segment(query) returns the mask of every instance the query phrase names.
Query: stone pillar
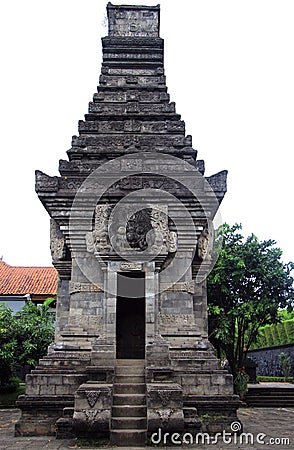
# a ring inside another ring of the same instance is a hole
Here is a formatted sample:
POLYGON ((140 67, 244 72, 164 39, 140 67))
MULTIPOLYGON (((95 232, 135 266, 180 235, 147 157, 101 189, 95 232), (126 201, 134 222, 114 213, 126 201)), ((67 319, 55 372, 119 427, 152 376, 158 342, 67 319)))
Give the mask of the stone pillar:
POLYGON ((68 317, 70 305, 70 299, 69 301, 70 296, 69 291, 69 280, 65 279, 60 279, 59 277, 58 284, 58 292, 56 302, 56 317, 57 317, 55 329, 55 341, 56 343, 60 342, 61 336, 62 331, 64 330, 68 323, 68 317))
POLYGON ((146 342, 149 343, 154 337, 157 333, 158 305, 158 296, 157 292, 158 278, 155 273, 155 263, 149 263, 144 265, 145 271, 145 287, 146 309, 146 342))

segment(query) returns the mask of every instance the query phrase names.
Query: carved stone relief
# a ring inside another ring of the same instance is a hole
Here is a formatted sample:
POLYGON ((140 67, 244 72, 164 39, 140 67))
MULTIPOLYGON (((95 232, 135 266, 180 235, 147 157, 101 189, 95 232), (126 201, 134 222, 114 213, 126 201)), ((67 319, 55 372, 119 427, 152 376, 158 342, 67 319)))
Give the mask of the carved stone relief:
POLYGON ((92 409, 94 407, 99 397, 100 397, 101 391, 86 391, 86 396, 88 403, 92 409))
POLYGON ((197 243, 197 252, 198 258, 202 261, 206 260, 205 259, 209 260, 211 258, 211 254, 212 242, 213 239, 212 234, 209 230, 207 226, 202 232, 198 238, 197 243))
POLYGON ((65 239, 59 228, 59 227, 55 220, 51 218, 50 221, 50 248, 53 261, 60 260, 64 258, 65 256, 65 239))
POLYGON ((159 397, 161 401, 163 406, 166 407, 168 404, 170 400, 172 393, 172 391, 164 390, 159 390, 157 391, 158 397, 159 397))
POLYGON ((141 271, 142 269, 142 265, 141 263, 129 262, 125 262, 127 263, 122 263, 120 266, 120 270, 125 271, 134 270, 141 271))
POLYGON ((164 285, 164 283, 162 283, 162 287, 165 291, 174 292, 187 292, 191 294, 194 294, 195 292, 195 282, 192 280, 189 281, 179 282, 174 283, 171 287, 169 284, 165 290, 164 285))
POLYGON ((131 159, 127 158, 129 159, 123 159, 121 165, 121 170, 124 171, 142 171, 142 166, 143 164, 142 160, 138 159, 131 159))
POLYGON ((36 191, 39 192, 56 192, 58 189, 58 180, 59 180, 57 176, 51 177, 42 172, 37 170, 36 173, 36 191))
MULTIPOLYGON (((138 148, 145 146, 148 148, 152 147, 155 151, 158 147, 162 152, 162 147, 169 148, 171 147, 179 149, 185 147, 191 147, 192 144, 191 137, 180 136, 170 134, 172 135, 149 135, 131 136, 117 135, 115 140, 109 136, 105 135, 89 136, 73 136, 72 143, 73 148, 78 148, 83 149, 83 152, 87 152, 91 146, 95 147, 96 151, 104 152, 106 146, 110 151, 123 151, 124 148, 134 145, 138 148)), ((191 148, 191 152, 195 153, 195 151, 191 148)))
POLYGON ((82 292, 102 292, 103 290, 102 286, 100 286, 96 284, 88 283, 74 282, 70 282, 69 286, 69 290, 70 294, 82 292))
POLYGON ((120 132, 155 133, 180 132, 178 133, 185 132, 185 124, 181 121, 169 121, 171 120, 152 122, 154 121, 145 122, 137 120, 127 120, 125 121, 111 121, 107 122, 89 121, 79 121, 79 132, 82 133, 113 133, 120 132))
POLYGON ((193 325, 194 323, 194 319, 193 315, 185 314, 166 314, 160 313, 158 316, 159 325, 167 327, 177 326, 184 325, 193 325))
POLYGON ((168 408, 166 409, 160 409, 156 410, 156 413, 159 415, 161 422, 162 427, 166 427, 170 419, 170 418, 175 411, 174 409, 168 408))
POLYGON ((111 210, 111 207, 106 204, 104 205, 97 205, 95 211, 95 222, 94 231, 86 233, 86 239, 87 251, 91 253, 98 254, 107 254, 111 250, 111 246, 109 241, 108 232, 108 222, 111 210))
POLYGON ((84 409, 83 412, 85 416, 87 422, 90 422, 88 423, 93 424, 95 422, 98 415, 101 411, 96 409, 94 410, 84 409))
POLYGON ((177 233, 169 231, 168 223, 167 206, 161 205, 157 208, 151 208, 151 222, 152 226, 156 233, 158 233, 161 237, 163 246, 165 251, 172 253, 176 252, 177 248, 177 233))
POLYGON ((137 212, 128 220, 126 228, 126 237, 129 244, 131 248, 142 251, 146 250, 148 246, 147 239, 147 234, 152 228, 150 217, 150 208, 146 209, 143 209, 137 212))

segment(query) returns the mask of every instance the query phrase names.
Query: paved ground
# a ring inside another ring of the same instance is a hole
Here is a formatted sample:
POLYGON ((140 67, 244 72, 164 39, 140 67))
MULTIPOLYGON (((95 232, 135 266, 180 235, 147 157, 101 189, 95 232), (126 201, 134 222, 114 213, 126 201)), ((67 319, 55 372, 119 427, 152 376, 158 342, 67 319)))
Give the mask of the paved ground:
MULTIPOLYGON (((255 450, 273 449, 288 450, 294 450, 294 408, 243 408, 239 410, 238 417, 243 424, 245 433, 250 433, 247 438, 253 439, 253 443, 246 444, 246 441, 241 442, 223 443, 219 438, 217 443, 208 445, 201 445, 201 439, 197 445, 194 439, 194 445, 189 448, 200 450, 222 450, 226 449, 255 450), (282 439, 289 439, 289 443, 282 444, 282 439), (272 444, 270 439, 274 439, 278 445, 272 444)), ((77 446, 75 440, 57 440, 53 438, 45 437, 22 438, 14 437, 14 425, 19 416, 19 411, 15 409, 13 410, 0 410, 0 450, 38 450, 49 449, 53 450, 84 449, 90 450, 94 447, 85 447, 77 446)), ((179 444, 175 447, 185 447, 187 446, 179 444)), ((155 448, 168 448, 163 445, 155 448)), ((229 435, 225 439, 230 440, 229 435)))

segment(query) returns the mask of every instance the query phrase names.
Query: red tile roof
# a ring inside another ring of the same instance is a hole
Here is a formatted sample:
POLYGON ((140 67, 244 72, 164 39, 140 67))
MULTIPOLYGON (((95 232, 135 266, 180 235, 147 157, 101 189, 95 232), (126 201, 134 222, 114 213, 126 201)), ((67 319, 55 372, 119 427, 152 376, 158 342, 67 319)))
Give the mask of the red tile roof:
POLYGON ((0 295, 23 295, 27 294, 42 295, 56 295, 57 291, 57 282, 58 278, 56 269, 52 267, 14 267, 7 264, 4 261, 0 260, 0 295))

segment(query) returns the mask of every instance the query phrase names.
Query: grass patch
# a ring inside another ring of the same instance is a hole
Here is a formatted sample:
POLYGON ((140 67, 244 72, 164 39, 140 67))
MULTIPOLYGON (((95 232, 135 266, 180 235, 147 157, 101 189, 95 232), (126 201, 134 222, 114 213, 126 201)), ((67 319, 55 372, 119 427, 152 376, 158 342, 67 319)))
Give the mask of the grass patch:
POLYGON ((16 391, 11 393, 1 393, 0 396, 0 409, 5 409, 14 408, 16 407, 15 403, 19 395, 20 395, 24 394, 25 390, 25 385, 20 385, 16 391))
MULTIPOLYGON (((266 376, 265 376, 257 376, 257 382, 285 382, 285 377, 266 376)), ((293 377, 288 377, 287 380, 289 382, 293 382, 293 377)))

